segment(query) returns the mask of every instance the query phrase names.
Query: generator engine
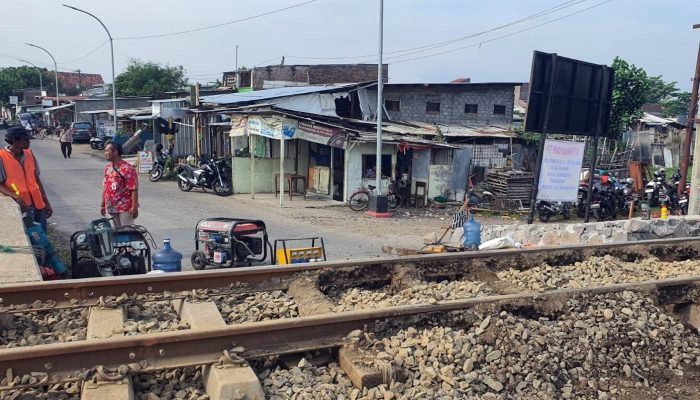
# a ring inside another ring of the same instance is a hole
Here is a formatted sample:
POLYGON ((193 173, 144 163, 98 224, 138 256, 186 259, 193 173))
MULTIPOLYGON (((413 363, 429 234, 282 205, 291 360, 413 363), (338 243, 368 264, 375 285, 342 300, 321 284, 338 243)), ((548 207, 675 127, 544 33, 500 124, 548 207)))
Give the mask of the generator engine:
POLYGON ((227 218, 211 218, 202 220, 197 223, 195 238, 195 246, 196 250, 192 255, 191 261, 194 269, 200 270, 205 268, 209 265, 217 267, 232 267, 244 265, 251 265, 256 262, 263 262, 267 257, 267 251, 270 246, 265 225, 263 221, 227 218))

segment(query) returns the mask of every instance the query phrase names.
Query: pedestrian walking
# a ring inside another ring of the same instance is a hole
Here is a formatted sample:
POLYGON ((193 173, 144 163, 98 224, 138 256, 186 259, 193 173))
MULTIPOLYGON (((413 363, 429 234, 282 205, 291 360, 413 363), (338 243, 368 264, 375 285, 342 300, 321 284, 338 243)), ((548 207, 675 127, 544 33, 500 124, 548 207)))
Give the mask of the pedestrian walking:
POLYGON ((53 211, 40 179, 40 171, 39 166, 32 152, 29 148, 32 137, 22 125, 11 126, 6 132, 5 139, 9 146, 0 149, 0 193, 13 199, 19 205, 21 212, 27 212, 36 222, 40 223, 45 232, 47 232, 47 219, 52 217, 53 211))
POLYGON ((122 159, 123 151, 122 146, 116 143, 110 142, 105 147, 104 152, 105 158, 109 163, 104 167, 103 190, 102 200, 100 211, 103 216, 107 215, 114 220, 115 226, 128 225, 132 225, 138 216, 138 210, 139 206, 138 197, 138 176, 134 167, 130 164, 122 159))
POLYGON ((64 158, 71 158, 73 137, 72 132, 68 125, 64 124, 61 128, 61 131, 59 139, 62 154, 64 158))

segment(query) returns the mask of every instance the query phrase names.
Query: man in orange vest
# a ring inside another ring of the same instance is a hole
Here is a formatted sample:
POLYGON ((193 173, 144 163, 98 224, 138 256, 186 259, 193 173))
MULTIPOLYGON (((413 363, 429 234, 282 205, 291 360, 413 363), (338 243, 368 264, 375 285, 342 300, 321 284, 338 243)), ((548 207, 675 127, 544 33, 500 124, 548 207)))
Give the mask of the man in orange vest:
POLYGON ((33 154, 29 149, 31 137, 24 127, 18 125, 10 128, 6 131, 5 140, 9 145, 4 148, 0 149, 0 193, 13 198, 20 207, 22 212, 27 212, 32 215, 35 221, 40 223, 45 232, 47 231, 47 218, 51 217, 53 212, 39 177, 40 173, 38 166, 33 154))

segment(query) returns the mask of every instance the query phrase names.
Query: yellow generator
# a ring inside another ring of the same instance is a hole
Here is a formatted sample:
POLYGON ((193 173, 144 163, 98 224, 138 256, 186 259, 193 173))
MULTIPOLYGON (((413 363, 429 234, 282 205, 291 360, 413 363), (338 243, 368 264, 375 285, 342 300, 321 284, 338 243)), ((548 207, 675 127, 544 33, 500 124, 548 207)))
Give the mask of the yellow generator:
POLYGON ((284 265, 304 263, 326 261, 325 248, 323 238, 319 237, 313 237, 311 238, 287 239, 278 239, 274 241, 274 252, 277 265, 284 265), (287 243, 293 241, 306 241, 310 242, 310 246, 306 247, 289 247, 287 243))

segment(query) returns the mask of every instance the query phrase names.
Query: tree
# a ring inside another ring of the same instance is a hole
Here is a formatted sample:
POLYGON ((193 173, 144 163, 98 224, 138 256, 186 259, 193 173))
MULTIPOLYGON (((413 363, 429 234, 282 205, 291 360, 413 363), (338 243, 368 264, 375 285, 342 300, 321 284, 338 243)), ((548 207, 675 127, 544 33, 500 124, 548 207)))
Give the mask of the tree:
MULTIPOLYGON (((0 104, 9 104, 9 96, 13 95, 16 90, 31 88, 40 88, 39 75, 37 68, 28 66, 21 66, 19 67, 10 67, 0 68, 0 104)), ((55 90, 53 84, 54 80, 52 75, 45 69, 40 69, 44 85, 44 89, 48 94, 55 90)))
POLYGON ((154 62, 146 62, 135 59, 131 59, 125 71, 118 75, 115 80, 116 84, 117 94, 127 96, 149 96, 155 98, 162 98, 165 92, 175 90, 187 85, 187 80, 184 76, 186 72, 182 66, 172 67, 168 65, 163 66, 154 62))
POLYGON ((657 103, 662 104, 677 96, 680 91, 676 86, 677 82, 675 81, 667 83, 663 81, 662 76, 661 75, 649 78, 649 90, 646 98, 647 103, 657 103))
POLYGON ((613 138, 619 139, 632 121, 642 116, 642 106, 647 103, 651 83, 646 73, 642 68, 631 65, 621 58, 616 57, 613 62, 612 67, 615 72, 610 119, 609 124, 609 133, 613 138))
POLYGON ((675 96, 661 103, 663 107, 663 112, 665 116, 674 117, 680 115, 687 114, 689 111, 691 96, 691 92, 678 92, 675 96))

